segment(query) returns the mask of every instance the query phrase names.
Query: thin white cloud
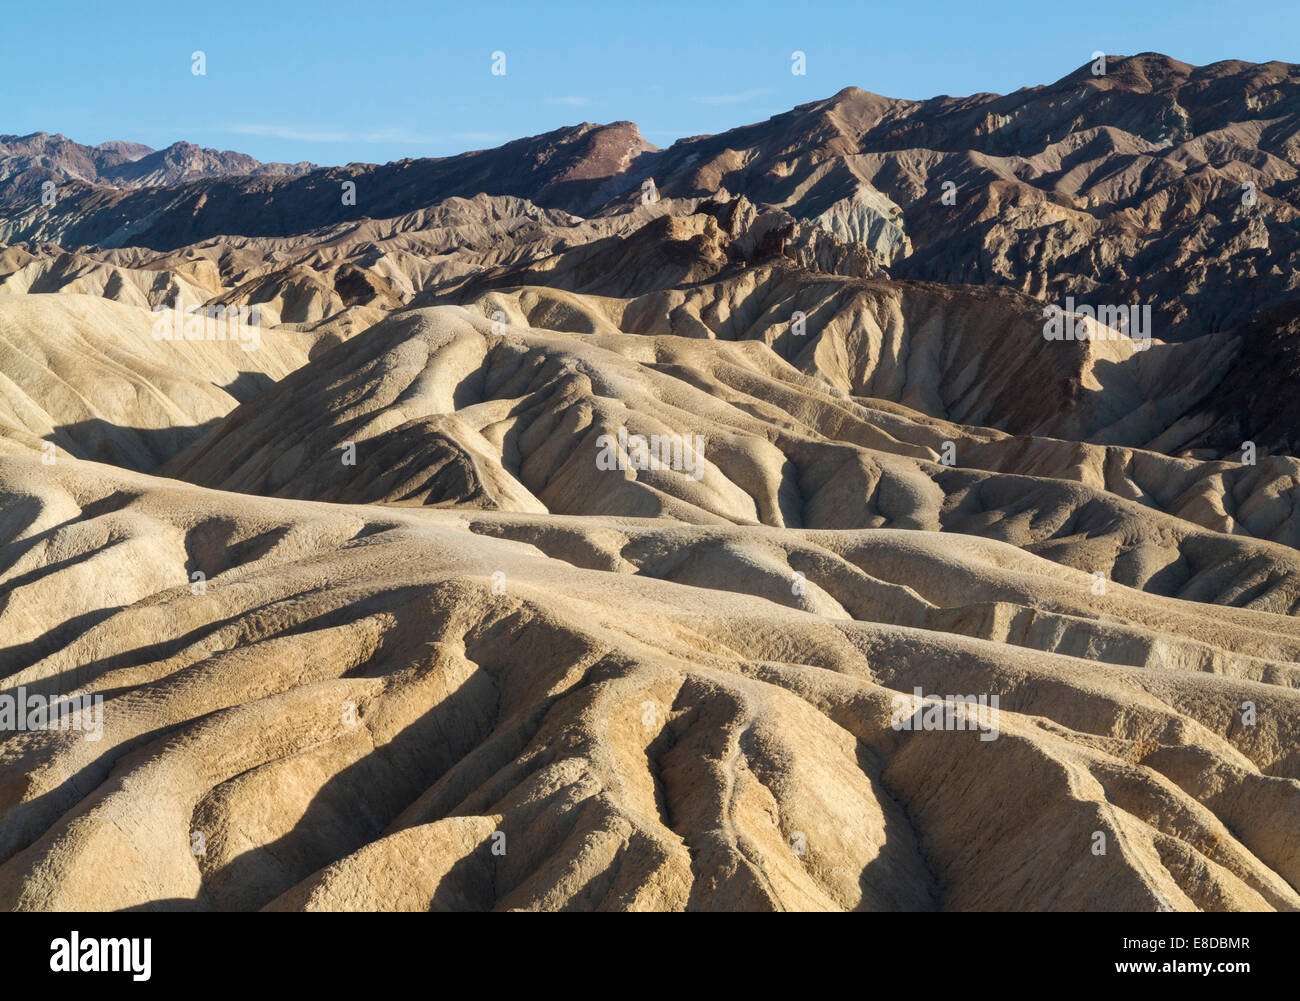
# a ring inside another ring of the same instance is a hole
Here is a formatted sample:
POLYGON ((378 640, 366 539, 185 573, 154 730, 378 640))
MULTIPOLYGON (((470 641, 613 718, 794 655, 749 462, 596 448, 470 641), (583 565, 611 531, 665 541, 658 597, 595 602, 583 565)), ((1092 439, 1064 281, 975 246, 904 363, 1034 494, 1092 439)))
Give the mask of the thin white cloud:
POLYGON ((714 105, 732 104, 743 103, 772 92, 767 89, 758 89, 735 94, 710 96, 699 96, 692 98, 695 102, 714 105))
POLYGON ((231 133, 305 142, 348 142, 349 136, 344 133, 307 130, 274 125, 246 124, 227 125, 224 130, 231 133))
POLYGON ((502 133, 471 131, 434 135, 419 134, 400 128, 387 127, 363 133, 319 130, 252 123, 241 123, 214 128, 218 132, 273 138, 282 140, 306 143, 368 144, 407 147, 430 145, 444 145, 461 149, 485 149, 500 145, 516 137, 502 133))
POLYGON ((566 96, 564 97, 549 97, 545 99, 547 103, 568 105, 571 106, 584 106, 591 103, 591 99, 586 97, 578 96, 566 96))
POLYGON ((258 136, 298 142, 321 143, 406 144, 410 145, 433 144, 443 140, 399 128, 384 128, 364 133, 352 133, 250 123, 241 123, 223 127, 221 131, 236 134, 258 136))
POLYGON ((373 132, 367 133, 359 137, 360 141, 366 143, 432 144, 439 141, 431 137, 414 133, 404 129, 396 128, 385 128, 373 132))

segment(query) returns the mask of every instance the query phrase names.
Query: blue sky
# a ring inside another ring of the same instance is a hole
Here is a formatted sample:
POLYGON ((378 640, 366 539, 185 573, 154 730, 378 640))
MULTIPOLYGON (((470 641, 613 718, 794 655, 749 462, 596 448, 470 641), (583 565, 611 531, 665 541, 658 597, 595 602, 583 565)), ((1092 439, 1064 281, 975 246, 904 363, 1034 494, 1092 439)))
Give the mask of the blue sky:
POLYGON ((264 159, 332 164, 454 154, 584 121, 633 120, 655 144, 753 122, 853 85, 898 98, 1004 91, 1056 80, 1089 60, 1094 49, 1120 55, 1155 50, 1198 65, 1227 58, 1300 62, 1300 9, 1295 0, 1262 0, 1238 7, 1203 0, 1060 2, 825 3, 756 0, 746 3, 485 3, 290 3, 213 0, 206 2, 51 2, 8 4, 0 44, 1 133, 60 132, 85 144, 123 138, 158 147, 183 139, 264 159), (791 52, 806 52, 807 75, 791 74, 791 52), (505 52, 505 76, 492 75, 492 53, 505 52), (205 53, 206 76, 193 75, 191 54, 205 53))

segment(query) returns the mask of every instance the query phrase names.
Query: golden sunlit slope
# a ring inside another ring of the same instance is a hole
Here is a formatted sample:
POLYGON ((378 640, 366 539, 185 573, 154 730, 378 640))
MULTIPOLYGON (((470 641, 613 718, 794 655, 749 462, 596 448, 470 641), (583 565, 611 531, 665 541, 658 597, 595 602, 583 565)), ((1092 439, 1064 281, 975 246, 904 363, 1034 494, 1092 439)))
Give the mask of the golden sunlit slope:
POLYGON ((77 730, 12 733, 0 748, 0 903, 16 908, 783 909, 1295 909, 1300 878, 1300 697, 1295 688, 1300 629, 1292 618, 1174 601, 1115 586, 1096 596, 1092 578, 994 542, 916 532, 703 528, 639 521, 344 506, 224 494, 68 459, 49 469, 32 457, 0 457, 5 684, 40 693, 103 694, 102 736, 77 730), (918 687, 925 693, 998 696, 998 715, 979 730, 895 730, 898 701, 918 687), (1214 655, 1240 666, 1252 668, 1214 674, 1214 655), (1256 706, 1254 725, 1241 725, 1244 702, 1256 706))

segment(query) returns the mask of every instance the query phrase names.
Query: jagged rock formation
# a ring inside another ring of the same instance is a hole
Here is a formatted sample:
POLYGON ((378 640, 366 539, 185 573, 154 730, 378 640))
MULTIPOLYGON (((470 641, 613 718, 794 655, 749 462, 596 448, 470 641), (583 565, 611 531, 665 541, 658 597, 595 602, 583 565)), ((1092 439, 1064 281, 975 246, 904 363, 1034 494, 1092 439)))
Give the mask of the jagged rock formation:
POLYGON ((203 178, 236 175, 259 176, 297 176, 317 168, 306 161, 296 164, 262 163, 245 154, 200 147, 190 142, 177 142, 160 151, 132 142, 112 141, 87 147, 60 135, 37 133, 26 136, 0 135, 0 206, 21 211, 25 202, 39 201, 43 183, 51 182, 65 194, 86 192, 86 187, 141 188, 182 184, 203 178))

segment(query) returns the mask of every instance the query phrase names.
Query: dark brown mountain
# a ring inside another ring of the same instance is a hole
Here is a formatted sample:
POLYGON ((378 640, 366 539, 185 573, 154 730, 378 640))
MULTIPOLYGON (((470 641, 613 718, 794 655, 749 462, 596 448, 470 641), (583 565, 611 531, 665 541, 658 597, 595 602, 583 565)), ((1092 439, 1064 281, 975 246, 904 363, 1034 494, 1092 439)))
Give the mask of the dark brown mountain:
POLYGON ((630 184, 630 165, 653 148, 630 122, 602 126, 586 124, 512 142, 498 148, 439 159, 403 160, 381 166, 359 164, 316 170, 300 176, 276 177, 267 175, 212 177, 182 185, 126 190, 71 186, 60 195, 57 205, 47 209, 35 201, 0 207, 0 239, 10 242, 35 239, 55 241, 65 246, 140 246, 166 250, 218 235, 287 236, 342 222, 398 216, 454 196, 471 197, 479 193, 517 195, 545 206, 590 212, 622 194, 630 184), (344 205, 342 184, 356 183, 355 205, 344 205))
POLYGON ((131 141, 111 141, 88 147, 59 134, 37 133, 26 136, 0 136, 0 205, 21 213, 33 200, 39 203, 43 181, 52 181, 60 187, 76 183, 127 189, 181 184, 208 177, 239 175, 297 176, 316 168, 314 164, 263 163, 246 154, 200 147, 188 142, 178 142, 159 151, 131 141))

